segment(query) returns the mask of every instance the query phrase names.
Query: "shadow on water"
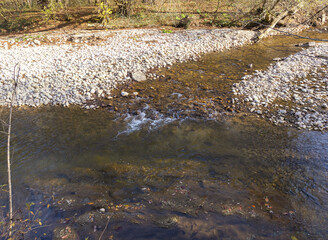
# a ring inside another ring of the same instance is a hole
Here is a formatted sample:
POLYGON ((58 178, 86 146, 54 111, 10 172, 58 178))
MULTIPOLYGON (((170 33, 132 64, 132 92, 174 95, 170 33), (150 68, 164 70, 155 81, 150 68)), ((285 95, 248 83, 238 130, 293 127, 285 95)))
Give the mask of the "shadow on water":
MULTIPOLYGON (((69 238, 74 239, 73 234, 79 235, 80 239, 98 239, 105 228, 105 239, 328 239, 328 186, 327 133, 311 132, 272 126, 263 120, 252 116, 230 117, 220 121, 197 118, 173 118, 162 109, 148 101, 149 108, 156 112, 158 119, 141 113, 127 117, 119 117, 106 109, 87 111, 76 108, 46 107, 39 109, 15 110, 13 145, 15 149, 13 167, 15 206, 25 212, 27 202, 31 211, 37 213, 43 225, 28 233, 25 238, 54 239, 70 226, 69 238)), ((198 63, 187 63, 177 72, 174 66, 170 71, 177 78, 179 87, 186 83, 195 84, 191 65, 203 71, 194 73, 203 75, 202 81, 211 86, 198 91, 198 96, 205 96, 205 92, 223 81, 214 78, 222 73, 219 67, 224 65, 225 80, 232 82, 241 77, 251 62, 255 68, 265 68, 273 57, 282 57, 277 52, 280 48, 268 40, 258 47, 258 54, 262 59, 248 57, 247 47, 224 54, 239 54, 238 60, 230 57, 227 65, 220 54, 209 54, 198 63)), ((1 184, 6 182, 6 165, 4 159, 0 164, 1 184)), ((0 191, 0 206, 7 206, 6 192, 0 191)), ((5 137, 1 141, 1 160, 5 158, 5 137)), ((190 86, 191 97, 195 97, 194 87, 190 86)), ((179 91, 171 87, 171 94, 179 91)), ((229 89, 226 84, 222 84, 222 89, 229 89)), ((170 94, 163 89, 159 94, 170 94)), ((144 83, 143 89, 147 90, 148 83, 144 83)), ((25 219, 29 216, 22 214, 25 219)))

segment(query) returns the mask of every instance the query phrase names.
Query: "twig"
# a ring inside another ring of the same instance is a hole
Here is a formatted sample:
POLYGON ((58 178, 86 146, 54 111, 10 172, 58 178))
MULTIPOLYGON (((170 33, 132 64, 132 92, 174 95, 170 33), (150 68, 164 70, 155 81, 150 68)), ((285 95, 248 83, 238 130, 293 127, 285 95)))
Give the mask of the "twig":
POLYGON ((8 123, 1 119, 0 118, 0 122, 3 124, 1 125, 8 125, 8 123))
POLYGON ((11 170, 11 162, 10 151, 11 135, 12 119, 13 105, 15 98, 17 85, 20 69, 17 63, 14 69, 14 76, 13 78, 14 84, 12 92, 11 100, 10 105, 10 109, 8 125, 7 150, 7 164, 8 176, 9 204, 9 216, 10 220, 9 231, 9 238, 11 238, 13 230, 13 200, 12 191, 11 170))
POLYGON ((322 12, 327 8, 328 8, 328 5, 325 5, 325 6, 310 17, 306 20, 301 23, 303 26, 303 24, 307 24, 309 22, 315 17, 322 12))
POLYGON ((306 39, 315 41, 328 42, 328 39, 323 39, 307 37, 301 36, 297 34, 294 34, 290 32, 278 29, 279 28, 272 27, 269 25, 254 21, 250 21, 259 25, 260 25, 270 28, 273 30, 283 33, 287 35, 303 39, 306 39))
POLYGON ((106 225, 102 233, 99 238, 99 240, 101 240, 108 226, 110 220, 112 216, 108 216, 107 224, 106 225))
POLYGON ((47 227, 52 226, 50 223, 49 225, 45 225, 33 227, 28 231, 25 233, 27 233, 34 230, 47 227))
POLYGON ((295 14, 303 5, 303 3, 301 0, 295 7, 294 6, 290 12, 290 10, 286 10, 278 15, 274 20, 270 26, 271 27, 269 27, 257 37, 256 42, 260 41, 269 34, 270 31, 275 27, 277 23, 291 13, 295 14))

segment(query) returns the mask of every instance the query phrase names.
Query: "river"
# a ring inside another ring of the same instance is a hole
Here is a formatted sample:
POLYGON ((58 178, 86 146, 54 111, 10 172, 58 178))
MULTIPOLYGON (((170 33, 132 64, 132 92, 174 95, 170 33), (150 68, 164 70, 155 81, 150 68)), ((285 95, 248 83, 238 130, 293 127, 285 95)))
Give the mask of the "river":
MULTIPOLYGON (((264 69, 277 57, 284 57, 299 50, 294 44, 304 41, 290 37, 277 37, 253 46, 247 46, 221 53, 208 54, 198 62, 179 63, 170 69, 155 70, 162 78, 148 82, 122 86, 121 89, 138 93, 138 97, 122 98, 118 89, 113 100, 104 101, 104 108, 96 110, 84 110, 77 107, 64 108, 47 106, 36 109, 15 109, 13 127, 13 167, 14 203, 17 218, 16 229, 26 231, 25 239, 78 239, 98 239, 103 232, 103 239, 328 239, 328 233, 328 151, 327 147, 328 137, 327 132, 303 131, 292 128, 274 126, 260 117, 245 113, 230 101, 231 85, 256 69, 264 69), (238 114, 230 114, 237 109, 238 114)), ((4 136, 1 140, 1 184, 6 184, 6 140, 4 136)), ((8 202, 5 190, 0 192, 0 210, 4 219, 8 202)), ((7 113, 4 108, 2 115, 4 120, 7 113)))

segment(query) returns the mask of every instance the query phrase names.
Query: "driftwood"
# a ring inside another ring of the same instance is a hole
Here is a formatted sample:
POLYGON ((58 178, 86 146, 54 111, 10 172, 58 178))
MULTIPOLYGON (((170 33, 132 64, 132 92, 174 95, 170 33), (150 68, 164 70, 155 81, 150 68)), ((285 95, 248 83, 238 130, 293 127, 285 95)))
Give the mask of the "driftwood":
POLYGON ((276 25, 277 24, 283 19, 287 16, 290 15, 294 14, 303 6, 303 2, 301 0, 300 3, 295 6, 290 10, 287 10, 281 13, 272 21, 271 25, 266 28, 257 38, 255 42, 259 42, 260 41, 267 36, 276 25))

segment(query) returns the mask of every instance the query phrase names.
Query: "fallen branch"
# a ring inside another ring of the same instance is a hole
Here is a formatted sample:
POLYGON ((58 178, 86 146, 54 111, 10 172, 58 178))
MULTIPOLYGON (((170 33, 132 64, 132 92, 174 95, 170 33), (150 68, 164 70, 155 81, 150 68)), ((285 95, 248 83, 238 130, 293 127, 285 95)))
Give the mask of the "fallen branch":
POLYGON ((292 8, 292 10, 287 10, 279 14, 273 21, 270 26, 265 29, 257 38, 255 41, 255 42, 259 42, 260 41, 267 36, 276 25, 277 24, 284 18, 289 15, 295 14, 303 5, 303 4, 302 0, 301 2, 292 8))

